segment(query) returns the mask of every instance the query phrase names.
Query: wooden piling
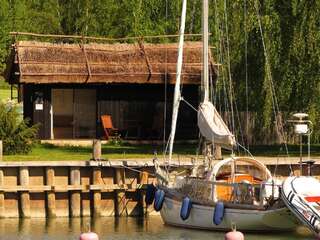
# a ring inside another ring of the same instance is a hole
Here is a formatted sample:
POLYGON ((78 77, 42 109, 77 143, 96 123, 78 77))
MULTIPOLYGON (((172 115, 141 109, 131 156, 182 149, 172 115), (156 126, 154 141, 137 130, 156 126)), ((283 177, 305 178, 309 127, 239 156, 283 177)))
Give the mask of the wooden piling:
POLYGON ((221 147, 217 145, 215 145, 214 150, 214 158, 217 160, 221 160, 222 158, 222 154, 221 147))
MULTIPOLYGON (((52 161, 48 162, 0 162, 0 218, 17 217, 25 218, 34 217, 44 217, 45 215, 49 218, 55 217, 104 216, 135 216, 142 213, 142 208, 145 208, 145 184, 150 183, 156 180, 150 174, 153 170, 152 163, 141 162, 137 164, 135 161, 121 162, 111 162, 81 161, 57 162, 52 161), (131 167, 142 171, 141 173, 131 170, 131 167), (46 208, 46 214, 43 213, 46 208)), ((277 173, 281 176, 286 176, 290 174, 290 169, 287 164, 277 165, 277 173)), ((314 169, 314 176, 320 176, 319 163, 314 169)), ((148 209, 148 214, 159 214, 154 211, 152 205, 148 209)), ((294 164, 293 169, 299 171, 299 164, 294 164)), ((275 165, 268 165, 269 169, 274 169, 275 165)))
MULTIPOLYGON (((5 216, 5 201, 4 192, 2 191, 0 191, 0 218, 4 218, 5 216)), ((3 169, 0 169, 0 187, 4 186, 4 173, 3 169)))
POLYGON ((139 173, 139 177, 138 182, 140 185, 140 189, 138 189, 139 199, 139 208, 140 212, 139 215, 142 216, 145 212, 147 215, 147 205, 145 203, 145 197, 146 195, 144 190, 142 189, 141 188, 142 185, 147 184, 148 184, 148 180, 149 176, 148 172, 144 171, 143 171, 139 173))
POLYGON ((95 160, 101 160, 101 140, 97 139, 93 140, 93 146, 92 159, 95 160))
POLYGON ((120 216, 126 216, 128 215, 126 207, 126 199, 125 190, 122 189, 125 183, 125 169, 121 168, 115 168, 115 184, 117 184, 120 189, 116 189, 115 192, 115 216, 119 217, 120 216))
MULTIPOLYGON (((93 193, 93 204, 94 216, 97 217, 101 216, 101 190, 94 190, 93 193)), ((93 170, 93 183, 94 185, 98 185, 102 184, 101 169, 100 167, 94 167, 93 170)))
MULTIPOLYGON (((21 217, 28 218, 30 218, 30 196, 29 191, 21 191, 20 194, 20 203, 21 217)), ((19 168, 19 177, 20 185, 28 187, 29 185, 29 168, 24 166, 19 168)))
POLYGON ((48 190, 46 195, 47 205, 46 207, 47 211, 47 217, 53 218, 51 217, 56 217, 56 213, 55 196, 54 190, 55 180, 54 182, 55 175, 54 168, 52 167, 46 167, 46 185, 50 187, 50 188, 49 192, 48 190))
MULTIPOLYGON (((81 192, 78 190, 74 190, 71 192, 70 211, 71 217, 80 217, 81 215, 81 192)), ((81 185, 80 168, 78 167, 71 167, 70 170, 70 184, 76 188, 80 186, 81 185)))

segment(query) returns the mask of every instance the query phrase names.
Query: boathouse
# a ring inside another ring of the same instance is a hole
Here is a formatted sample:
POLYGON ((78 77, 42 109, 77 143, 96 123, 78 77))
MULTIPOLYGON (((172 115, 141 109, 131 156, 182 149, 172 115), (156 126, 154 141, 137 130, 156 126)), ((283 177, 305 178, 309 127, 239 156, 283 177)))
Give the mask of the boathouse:
MULTIPOLYGON (((113 127, 117 128, 123 139, 162 139, 166 127, 167 136, 170 127, 173 92, 176 74, 176 66, 178 47, 177 43, 163 44, 150 44, 141 42, 130 44, 107 44, 89 43, 85 44, 55 43, 28 41, 18 41, 13 44, 5 73, 6 82, 19 87, 20 98, 23 102, 24 118, 29 118, 33 124, 40 123, 39 139, 80 139, 103 138, 104 134, 100 116, 107 115, 111 116, 113 127)), ((201 76, 201 42, 186 42, 184 48, 184 60, 182 76, 182 88, 184 98, 191 104, 196 107, 199 99, 201 76)), ((197 137, 197 116, 193 109, 182 103, 177 132, 177 139, 191 139, 197 137)), ((213 78, 215 77, 214 65, 211 59, 210 67, 213 78)))

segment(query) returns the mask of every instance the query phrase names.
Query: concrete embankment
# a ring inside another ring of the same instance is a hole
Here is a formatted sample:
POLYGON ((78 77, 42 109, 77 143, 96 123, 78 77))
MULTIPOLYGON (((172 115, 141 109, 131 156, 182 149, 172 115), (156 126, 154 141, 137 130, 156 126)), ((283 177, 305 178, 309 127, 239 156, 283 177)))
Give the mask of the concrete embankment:
MULTIPOLYGON (((15 217, 21 217, 25 218, 36 217, 67 217, 102 216, 140 216, 146 213, 153 214, 153 207, 146 208, 144 201, 146 184, 155 182, 153 161, 137 160, 125 161, 118 161, 70 161, 66 162, 62 161, 32 162, 0 162, 0 218, 15 217)), ((289 175, 290 171, 290 166, 296 172, 300 169, 296 159, 287 163, 276 159, 270 159, 265 161, 273 173, 276 170, 277 177, 284 177, 289 175)), ((189 167, 193 164, 189 161, 174 162, 176 167, 189 167)), ((316 163, 312 168, 313 174, 320 177, 320 164, 316 163)), ((304 165, 304 173, 308 168, 304 165)))

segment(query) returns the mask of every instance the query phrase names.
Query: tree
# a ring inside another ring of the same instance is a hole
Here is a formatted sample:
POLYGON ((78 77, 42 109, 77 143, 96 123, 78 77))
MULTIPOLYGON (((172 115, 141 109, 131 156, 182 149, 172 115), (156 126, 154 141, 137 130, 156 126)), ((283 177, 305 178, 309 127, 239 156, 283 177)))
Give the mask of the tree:
POLYGON ((28 125, 29 121, 26 119, 22 120, 18 112, 18 108, 16 105, 8 103, 9 104, 0 103, 0 138, 3 142, 3 150, 4 154, 8 154, 27 153, 31 151, 31 148, 37 135, 38 129, 38 125, 34 125, 30 127, 28 125))

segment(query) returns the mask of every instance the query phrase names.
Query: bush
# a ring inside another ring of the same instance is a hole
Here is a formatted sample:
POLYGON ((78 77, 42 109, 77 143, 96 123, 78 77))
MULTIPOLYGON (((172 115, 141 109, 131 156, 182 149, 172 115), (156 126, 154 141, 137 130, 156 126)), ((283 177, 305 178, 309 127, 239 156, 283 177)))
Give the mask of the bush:
POLYGON ((14 154, 22 154, 29 153, 31 150, 35 140, 37 136, 38 129, 38 125, 29 126, 29 120, 25 119, 21 119, 21 117, 18 111, 18 106, 14 102, 0 103, 0 138, 3 142, 3 153, 7 155, 14 154))

